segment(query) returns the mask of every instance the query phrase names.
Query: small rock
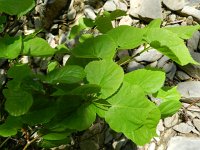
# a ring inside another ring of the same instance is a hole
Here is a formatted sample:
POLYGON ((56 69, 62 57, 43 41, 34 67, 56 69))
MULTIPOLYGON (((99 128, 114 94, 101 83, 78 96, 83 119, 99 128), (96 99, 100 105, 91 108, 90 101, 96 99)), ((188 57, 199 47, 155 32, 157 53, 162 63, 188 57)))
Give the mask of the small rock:
POLYGON ((175 114, 171 117, 168 117, 164 119, 164 123, 165 127, 169 128, 177 124, 179 120, 179 117, 177 113, 175 114))
POLYGON ((155 68, 157 66, 158 62, 159 61, 156 61, 151 63, 147 66, 149 66, 153 68, 155 68))
POLYGON ((200 35, 199 31, 197 31, 193 34, 192 38, 190 38, 187 42, 187 47, 190 48, 188 49, 193 51, 197 50, 199 41, 200 39, 200 35))
POLYGON ((115 3, 117 7, 117 9, 119 9, 126 12, 127 10, 127 5, 124 3, 118 0, 115 0, 115 3))
POLYGON ((6 71, 4 69, 0 69, 0 89, 6 82, 6 71))
POLYGON ((63 65, 64 67, 66 63, 70 56, 71 55, 64 55, 63 60, 63 65))
POLYGON ((166 56, 165 55, 160 59, 158 61, 157 67, 159 68, 163 68, 164 65, 169 62, 170 59, 166 56))
POLYGON ((172 137, 168 143, 168 147, 167 150, 199 150, 200 140, 199 138, 189 137, 185 137, 175 136, 177 137, 172 137))
POLYGON ((163 4, 168 8, 173 11, 177 11, 183 9, 183 8, 185 4, 185 0, 163 0, 163 4))
POLYGON ((181 11, 181 13, 188 16, 192 16, 198 20, 199 22, 200 20, 200 10, 197 9, 193 7, 189 6, 184 6, 184 7, 181 11))
POLYGON ((154 49, 152 49, 147 51, 146 51, 139 55, 140 56, 135 57, 135 60, 139 62, 142 61, 148 62, 152 62, 156 61, 162 57, 163 55, 158 51, 154 49))
POLYGON ((123 25, 127 25, 131 26, 133 22, 132 18, 129 16, 123 16, 119 23, 119 26, 123 25))
POLYGON ((177 134, 176 130, 175 132, 172 128, 170 128, 164 132, 163 137, 164 140, 167 141, 170 139, 171 139, 171 137, 175 136, 177 134))
POLYGON ((67 19, 70 20, 74 20, 76 16, 76 10, 72 7, 67 14, 67 19))
POLYGON ((186 21, 186 24, 189 25, 193 25, 193 21, 194 21, 192 16, 188 16, 185 21, 186 21))
POLYGON ((85 6, 84 13, 86 17, 91 19, 94 20, 95 20, 96 16, 96 15, 92 7, 88 6, 85 6))
POLYGON ((33 17, 34 21, 34 25, 36 29, 40 29, 42 26, 42 24, 41 17, 33 17))
POLYGON ((140 17, 148 21, 150 18, 150 20, 153 19, 161 18, 162 20, 163 16, 162 17, 161 1, 159 0, 150 0, 152 1, 146 0, 130 0, 130 7, 129 14, 133 16, 134 17, 140 18, 140 17))
POLYGON ((106 2, 103 7, 104 10, 107 11, 114 11, 118 8, 117 7, 114 1, 110 0, 106 1, 106 2))
POLYGON ((148 149, 149 150, 155 150, 156 148, 156 144, 153 142, 149 144, 148 149))
POLYGON ((123 146, 127 143, 127 139, 124 138, 119 141, 117 141, 113 142, 112 147, 113 145, 114 150, 120 150, 122 146, 123 146))
POLYGON ((21 57, 20 61, 22 64, 26 64, 30 62, 29 56, 22 56, 22 59, 21 57))
POLYGON ((128 65, 127 68, 127 72, 129 72, 139 69, 144 68, 144 65, 141 64, 135 61, 131 61, 128 65))
POLYGON ((193 119, 193 123, 197 130, 200 131, 200 119, 193 119))
POLYGON ((164 121, 160 120, 157 126, 157 129, 161 132, 165 131, 164 130, 163 122, 164 121))
POLYGON ((181 80, 182 81, 190 79, 190 76, 185 73, 186 72, 181 71, 177 71, 176 74, 177 78, 181 80))
POLYGON ((177 15, 173 14, 169 16, 169 20, 170 22, 174 22, 176 20, 176 16, 177 15))
POLYGON ((177 89, 181 95, 182 99, 186 101, 190 101, 190 102, 194 100, 200 99, 200 91, 199 93, 200 85, 200 81, 185 81, 187 82, 182 82, 178 83, 177 88, 177 89))
POLYGON ((179 124, 174 126, 173 129, 181 133, 185 133, 183 134, 190 133, 192 130, 192 126, 191 126, 186 123, 181 123, 179 124))
POLYGON ((120 50, 122 51, 118 51, 117 55, 120 59, 126 56, 129 56, 129 54, 128 50, 120 50))

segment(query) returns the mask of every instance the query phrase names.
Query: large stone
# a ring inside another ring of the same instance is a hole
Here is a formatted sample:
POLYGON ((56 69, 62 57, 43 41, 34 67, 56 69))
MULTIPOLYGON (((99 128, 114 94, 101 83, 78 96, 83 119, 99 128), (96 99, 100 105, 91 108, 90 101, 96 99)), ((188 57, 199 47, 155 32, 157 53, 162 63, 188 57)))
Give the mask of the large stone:
POLYGON ((185 0, 163 0, 164 5, 169 9, 175 11, 177 11, 183 9, 183 8, 185 4, 185 0))
POLYGON ((192 101, 200 99, 200 81, 189 81, 185 82, 182 82, 178 83, 177 87, 178 85, 177 89, 181 95, 182 99, 183 100, 188 101, 192 101))
POLYGON ((162 53, 161 53, 158 51, 154 49, 152 49, 147 51, 146 51, 139 55, 140 56, 135 57, 135 60, 139 62, 142 61, 148 62, 152 62, 156 61, 162 57, 163 56, 162 53))
POLYGON ((149 20, 160 18, 162 19, 164 17, 162 16, 161 1, 159 0, 130 0, 130 12, 129 10, 130 15, 134 16, 132 17, 142 18, 148 21, 149 20))
MULTIPOLYGON (((178 66, 183 70, 190 76, 197 79, 200 79, 200 65, 189 64, 184 66, 178 66)), ((192 50, 190 53, 194 60, 198 62, 199 64, 200 62, 200 53, 196 52, 192 52, 192 50)))
POLYGON ((173 128, 174 130, 179 132, 182 133, 187 134, 185 133, 190 133, 192 131, 193 127, 193 126, 188 125, 190 124, 185 123, 181 123, 179 124, 174 126, 173 128))
POLYGON ((200 37, 200 35, 199 31, 197 31, 193 34, 192 38, 190 38, 187 42, 187 47, 190 48, 188 49, 193 51, 197 50, 200 37))
POLYGON ((106 2, 103 7, 104 10, 107 11, 113 11, 117 9, 117 7, 114 1, 110 0, 106 1, 106 2))
POLYGON ((187 16, 192 16, 197 20, 200 22, 200 10, 197 9, 193 7, 189 6, 184 6, 184 7, 181 11, 181 13, 187 16))
POLYGON ((200 149, 199 145, 200 147, 200 138, 189 137, 185 137, 175 136, 177 137, 172 137, 170 141, 168 142, 168 146, 167 150, 198 150, 200 149))
POLYGON ((193 119, 193 123, 195 127, 196 127, 199 132, 200 130, 200 120, 198 119, 193 119))

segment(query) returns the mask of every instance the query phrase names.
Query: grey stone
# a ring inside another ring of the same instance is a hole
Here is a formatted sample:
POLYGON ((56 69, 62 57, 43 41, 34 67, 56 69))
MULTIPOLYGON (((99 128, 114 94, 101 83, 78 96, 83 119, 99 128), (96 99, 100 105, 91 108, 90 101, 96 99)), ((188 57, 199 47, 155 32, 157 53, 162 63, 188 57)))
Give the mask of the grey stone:
POLYGON ((193 25, 193 22, 194 20, 192 16, 188 16, 185 21, 186 21, 186 25, 193 25))
POLYGON ((200 98, 200 91, 199 93, 200 85, 200 81, 185 81, 187 82, 182 82, 178 83, 177 88, 177 89, 181 95, 182 98, 180 98, 186 101, 191 101, 196 100, 200 98))
POLYGON ((22 58, 20 58, 20 61, 22 64, 26 64, 30 62, 30 60, 29 56, 22 56, 22 58))
POLYGON ((158 62, 159 61, 155 61, 151 63, 147 66, 149 66, 155 68, 157 66, 158 62))
POLYGON ((104 10, 107 11, 113 11, 117 9, 117 7, 114 1, 113 0, 110 0, 106 1, 106 2, 103 7, 104 10))
MULTIPOLYGON (((184 66, 179 66, 180 68, 190 76, 197 79, 200 79, 200 65, 189 64, 184 66)), ((198 62, 199 64, 200 62, 200 53, 196 52, 194 52, 190 51, 190 53, 194 60, 198 62)))
POLYGON ((193 6, 194 7, 199 5, 199 0, 186 0, 186 5, 191 6, 193 6))
POLYGON ((0 69, 0 89, 6 82, 6 71, 4 69, 0 69))
POLYGON ((193 127, 186 123, 181 123, 179 124, 174 126, 173 129, 181 133, 185 133, 183 134, 190 133, 191 132, 193 127))
POLYGON ((200 120, 198 119, 193 119, 193 123, 197 130, 200 131, 200 120))
POLYGON ((157 126, 157 130, 160 130, 158 131, 163 132, 165 128, 164 129, 163 122, 164 121, 160 120, 157 126))
POLYGON ((168 73, 166 75, 168 79, 173 80, 174 77, 177 69, 176 65, 172 62, 169 62, 171 63, 166 63, 168 64, 164 65, 163 69, 168 73), (167 72, 167 69, 169 69, 169 72, 167 72))
POLYGON ((190 79, 190 76, 184 72, 182 71, 176 71, 176 77, 182 81, 190 79))
POLYGON ((127 139, 123 138, 119 141, 117 141, 113 142, 112 147, 113 145, 114 150, 120 150, 122 146, 123 147, 127 142, 127 139))
POLYGON ((175 114, 171 117, 168 117, 164 119, 164 123, 165 127, 169 128, 177 124, 179 120, 179 115, 177 113, 175 114))
POLYGON ((159 0, 130 0, 130 7, 129 14, 133 16, 134 17, 140 18, 140 17, 148 21, 148 20, 160 18, 162 19, 164 17, 162 16, 161 1, 159 0))
POLYGON ((71 55, 64 55, 63 60, 63 65, 64 67, 66 63, 70 56, 71 55))
POLYGON ((200 142, 200 138, 189 137, 185 137, 177 136, 176 137, 172 137, 170 141, 168 142, 168 146, 167 150, 199 150, 200 142))
POLYGON ((185 4, 185 0, 163 0, 163 4, 169 9, 173 11, 177 11, 183 9, 183 8, 185 4))
POLYGON ((193 34, 192 38, 190 38, 187 42, 187 47, 190 48, 188 49, 193 51, 197 50, 200 37, 200 35, 199 31, 197 31, 193 34))
POLYGON ((157 68, 158 67, 159 68, 163 68, 164 65, 169 62, 170 59, 166 56, 163 56, 162 58, 158 60, 157 68))
POLYGON ((33 17, 34 21, 34 25, 36 29, 40 29, 42 26, 42 24, 41 17, 33 17))
POLYGON ((147 51, 146 51, 139 55, 140 56, 135 57, 135 60, 139 62, 142 61, 148 62, 152 62, 156 61, 162 57, 163 55, 158 51, 154 49, 152 49, 147 51))
POLYGON ((122 50, 118 51, 117 55, 120 59, 126 56, 129 56, 129 54, 128 50, 122 50))
POLYGON ((86 17, 91 19, 94 20, 95 20, 96 16, 96 15, 93 8, 89 6, 85 6, 84 13, 86 17))
POLYGON ((137 62, 133 61, 132 61, 128 64, 127 68, 127 72, 129 72, 139 69, 144 68, 144 65, 141 64, 137 62))
POLYGON ((176 20, 176 16, 177 15, 173 14, 169 16, 169 20, 170 22, 174 22, 176 20))
POLYGON ((184 6, 184 7, 181 11, 181 13, 188 16, 192 16, 198 20, 199 22, 200 20, 200 10, 197 9, 193 7, 189 6, 184 6))

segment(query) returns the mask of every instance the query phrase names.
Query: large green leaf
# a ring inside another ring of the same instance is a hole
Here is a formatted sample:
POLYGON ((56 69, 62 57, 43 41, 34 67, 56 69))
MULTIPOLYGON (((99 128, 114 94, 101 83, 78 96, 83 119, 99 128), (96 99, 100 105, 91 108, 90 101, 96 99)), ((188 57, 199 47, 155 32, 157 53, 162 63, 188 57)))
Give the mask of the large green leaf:
POLYGON ((51 56, 57 51, 51 47, 50 46, 47 42, 47 41, 41 38, 37 37, 34 38, 28 39, 29 40, 24 40, 24 46, 23 53, 24 55, 37 56, 35 57, 39 56, 37 57, 42 56, 40 57, 47 56, 51 56))
POLYGON ((79 66, 71 65, 67 66, 65 66, 61 68, 55 69, 47 74, 46 80, 45 80, 46 82, 54 84, 59 83, 63 83, 70 84, 79 82, 85 77, 85 73, 83 68, 79 66))
POLYGON ((153 103, 152 103, 145 97, 145 93, 143 91, 139 86, 130 84, 125 82, 120 89, 117 94, 116 94, 107 101, 112 105, 111 107, 106 113, 105 119, 112 129, 113 129, 118 132, 122 132, 129 138, 139 145, 143 145, 148 142, 149 142, 152 137, 155 136, 157 123, 159 122, 160 117, 160 113, 153 103), (118 123, 121 122, 123 123, 118 123))
POLYGON ((178 35, 179 37, 183 39, 187 39, 191 38, 195 31, 199 30, 200 29, 200 25, 196 25, 194 26, 185 26, 171 27, 165 27, 164 29, 168 30, 178 35))
POLYGON ((0 0, 0 12, 4 12, 10 15, 18 15, 20 16, 25 14, 32 9, 35 5, 35 1, 33 0, 0 0))
POLYGON ((146 93, 148 94, 157 92, 163 85, 165 80, 165 73, 163 71, 154 69, 139 69, 137 70, 126 74, 124 78, 124 81, 129 83, 132 84, 140 86, 145 92, 146 93))
POLYGON ((70 129, 74 129, 79 130, 79 131, 84 130, 91 126, 91 124, 95 121, 96 117, 96 113, 91 105, 85 104, 82 105, 75 111, 71 113, 70 114, 67 118, 63 120, 60 124, 70 129))
POLYGON ((22 40, 21 36, 16 37, 12 37, 6 36, 2 38, 0 38, 0 58, 14 59, 18 57, 22 49, 22 40))
POLYGON ((61 140, 65 139, 69 136, 71 132, 69 131, 64 131, 66 132, 62 131, 64 132, 49 132, 41 137, 45 140, 61 140))
POLYGON ((17 134, 18 129, 20 129, 22 125, 21 121, 20 121, 19 117, 8 116, 8 117, 5 123, 0 125, 0 136, 7 137, 12 136, 17 134))
POLYGON ((131 49, 136 47, 144 43, 143 38, 143 36, 146 31, 145 29, 141 29, 129 26, 123 25, 124 26, 120 26, 111 30, 107 32, 107 36, 108 34, 116 43, 119 49, 131 49))
POLYGON ((39 141, 38 145, 41 147, 45 148, 49 148, 50 150, 50 148, 59 147, 61 145, 65 145, 70 142, 70 138, 65 138, 67 139, 59 140, 45 140, 43 139, 39 141))
POLYGON ((156 19, 150 22, 146 27, 147 29, 150 28, 160 28, 161 24, 161 19, 159 18, 160 19, 156 19))
POLYGON ((144 37, 144 38, 151 46, 170 58, 177 63, 181 65, 185 65, 189 63, 197 64, 193 59, 190 54, 183 40, 178 37, 178 35, 170 31, 165 29, 155 28, 150 28, 144 37))
POLYGON ((86 77, 90 84, 95 84, 100 86, 101 88, 101 94, 99 97, 104 99, 110 96, 116 92, 116 91, 120 86, 123 80, 124 74, 123 69, 115 63, 112 61, 100 60, 102 61, 94 61, 88 64, 85 68, 85 72, 87 73, 86 77))
POLYGON ((107 35, 102 35, 92 38, 90 38, 86 40, 82 43, 78 44, 71 52, 77 57, 84 58, 95 58, 112 59, 114 57, 116 50, 117 47, 115 43, 112 38, 111 38, 107 35))
POLYGON ((19 89, 17 90, 5 89, 3 92, 4 96, 6 97, 5 108, 12 116, 19 116, 24 114, 28 111, 31 106, 33 102, 33 100, 32 95, 25 91, 19 89))

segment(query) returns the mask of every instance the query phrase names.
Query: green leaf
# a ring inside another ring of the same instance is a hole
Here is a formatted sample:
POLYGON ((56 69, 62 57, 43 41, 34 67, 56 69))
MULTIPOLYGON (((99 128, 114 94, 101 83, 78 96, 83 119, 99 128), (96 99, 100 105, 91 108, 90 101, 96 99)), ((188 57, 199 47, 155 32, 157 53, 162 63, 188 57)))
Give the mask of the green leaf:
POLYGON ((16 15, 21 16, 25 14, 31 10, 35 5, 35 1, 33 0, 0 0, 0 12, 4 12, 10 15, 16 15))
POLYGON ((124 25, 113 29, 108 32, 107 31, 107 35, 109 35, 116 43, 119 49, 131 49, 135 48, 144 43, 146 43, 143 40, 143 36, 146 31, 145 29, 142 29, 129 26, 124 25))
POLYGON ((89 83, 99 85, 101 88, 101 95, 98 97, 104 99, 110 96, 115 93, 120 86, 123 80, 124 74, 123 69, 115 63, 112 61, 100 60, 102 61, 94 61, 88 64, 85 68, 85 72, 87 73, 86 77, 89 83))
POLYGON ((94 121, 95 121, 96 117, 96 112, 94 111, 92 106, 87 104, 82 104, 84 105, 79 106, 79 108, 75 111, 71 113, 70 114, 67 118, 62 121, 61 124, 66 127, 70 129, 75 129, 79 131, 85 130, 85 129, 89 128, 94 121))
POLYGON ((164 87, 158 91, 155 95, 155 97, 161 99, 161 103, 158 107, 160 110, 162 118, 164 118, 172 115, 178 111, 181 107, 181 102, 179 101, 181 97, 180 93, 177 91, 177 87, 169 88, 171 87, 164 87))
POLYGON ((165 118, 171 116, 177 112, 181 107, 181 102, 172 100, 167 100, 169 101, 166 101, 160 104, 158 107, 161 113, 162 118, 165 118))
POLYGON ((111 20, 115 20, 117 18, 122 16, 126 16, 126 12, 119 9, 116 10, 111 12, 110 14, 110 18, 111 20))
POLYGON ((64 83, 69 84, 80 82, 85 76, 85 73, 83 68, 79 66, 75 66, 69 65, 70 66, 65 66, 61 68, 55 69, 47 74, 46 79, 45 81, 52 84, 60 83, 64 83))
POLYGON ((162 71, 154 69, 139 69, 137 70, 126 74, 124 78, 124 81, 131 84, 140 86, 144 91, 144 92, 148 94, 157 92, 163 85, 165 80, 165 73, 162 71))
POLYGON ((86 58, 95 58, 112 59, 114 57, 116 50, 116 45, 114 41, 107 35, 101 35, 99 36, 85 40, 85 42, 79 44, 71 51, 73 55, 77 56, 75 57, 86 58))
POLYGON ((55 49, 51 48, 49 44, 48 45, 47 41, 41 38, 37 37, 33 38, 27 40, 24 40, 24 46, 23 53, 24 55, 28 55, 37 57, 52 56, 56 51, 55 49))
POLYGON ((13 66, 8 70, 8 77, 13 78, 17 80, 21 80, 26 77, 29 76, 33 75, 32 74, 32 71, 31 70, 27 64, 17 64, 13 66))
POLYGON ((48 73, 52 71, 59 66, 59 63, 57 61, 53 61, 49 63, 47 69, 47 71, 48 73))
POLYGON ((159 18, 160 19, 156 19, 150 22, 146 27, 147 28, 160 28, 162 20, 159 18))
POLYGON ((162 53, 170 58, 177 63, 181 65, 185 65, 189 63, 196 64, 198 63, 194 61, 185 45, 184 41, 177 36, 178 35, 174 33, 165 29, 153 28, 150 29, 148 29, 148 31, 144 38, 149 44, 150 42, 150 46, 156 49, 162 53))
POLYGON ((70 91, 69 91, 63 89, 59 89, 50 96, 54 96, 69 95, 81 95, 85 96, 89 95, 98 94, 100 92, 101 88, 100 86, 93 84, 85 84, 83 85, 78 87, 70 91))
POLYGON ((20 117, 22 117, 22 121, 27 124, 32 125, 41 124, 49 122, 55 115, 56 113, 55 107, 46 107, 48 108, 38 109, 40 110, 31 111, 22 116, 20 117))
POLYGON ((24 114, 27 113, 33 102, 33 100, 32 95, 25 91, 21 90, 20 89, 16 90, 5 89, 3 92, 4 96, 6 97, 5 108, 12 116, 19 116, 24 114))
POLYGON ((102 33, 106 33, 107 32, 113 28, 111 21, 112 20, 108 17, 104 16, 98 16, 97 18, 96 16, 95 23, 96 25, 98 30, 102 33))
POLYGON ((20 129, 22 125, 21 121, 20 121, 19 117, 8 116, 8 118, 7 118, 5 123, 0 125, 0 136, 7 137, 12 136, 17 134, 18 129, 20 129))
POLYGON ((107 100, 112 105, 110 109, 106 112, 106 116, 105 117, 106 121, 112 129, 118 132, 122 132, 129 138, 139 145, 144 145, 144 144, 149 142, 152 137, 156 135, 156 127, 159 121, 160 117, 160 113, 159 111, 152 102, 151 102, 145 97, 145 93, 143 91, 139 86, 124 82, 117 94, 107 100), (123 123, 119 123, 119 121, 121 122, 123 123))
POLYGON ((199 30, 200 29, 200 25, 197 25, 193 26, 186 26, 172 27, 168 27, 162 28, 168 30, 176 34, 177 34, 177 36, 183 39, 190 39, 194 33, 194 32, 199 30))
POLYGON ((165 102, 165 101, 169 101, 171 100, 175 101, 179 101, 181 97, 181 94, 177 91, 177 87, 172 87, 174 88, 168 87, 164 87, 161 89, 155 94, 156 98, 159 98, 165 102))
POLYGON ((12 37, 6 36, 2 38, 0 38, 0 58, 13 59, 17 58, 19 55, 21 51, 22 47, 22 40, 21 36, 16 37, 12 37))
POLYGON ((44 139, 45 140, 62 140, 67 138, 70 134, 70 132, 68 131, 66 132, 50 132, 49 134, 49 132, 41 137, 44 139))

